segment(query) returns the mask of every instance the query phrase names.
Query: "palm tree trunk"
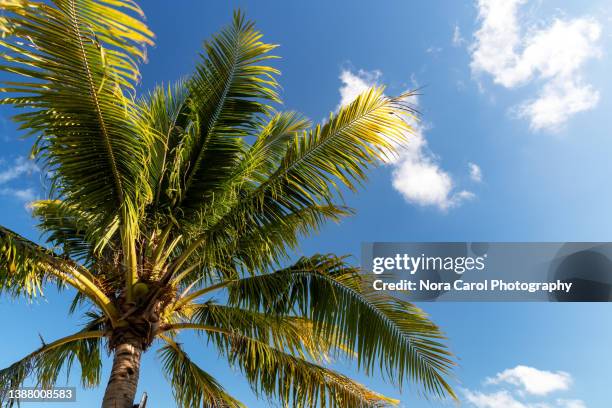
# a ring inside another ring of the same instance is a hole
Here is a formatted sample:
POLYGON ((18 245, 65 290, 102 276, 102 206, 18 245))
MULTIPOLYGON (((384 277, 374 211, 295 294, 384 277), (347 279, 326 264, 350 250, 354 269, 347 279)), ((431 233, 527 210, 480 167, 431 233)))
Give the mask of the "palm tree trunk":
POLYGON ((136 342, 125 342, 117 345, 114 349, 114 359, 111 373, 102 404, 102 408, 132 408, 134 403, 139 377, 140 363, 142 352, 141 346, 136 342))

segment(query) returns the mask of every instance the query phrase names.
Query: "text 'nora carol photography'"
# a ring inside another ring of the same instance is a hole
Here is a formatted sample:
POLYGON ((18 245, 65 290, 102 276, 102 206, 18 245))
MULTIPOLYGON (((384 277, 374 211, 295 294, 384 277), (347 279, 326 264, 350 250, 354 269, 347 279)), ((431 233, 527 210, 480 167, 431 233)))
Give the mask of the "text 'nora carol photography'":
POLYGON ((403 279, 399 281, 387 282, 382 279, 375 279, 372 284, 374 289, 380 291, 414 291, 418 290, 423 291, 490 291, 526 291, 530 293, 534 293, 540 291, 553 293, 559 291, 570 293, 573 282, 566 283, 559 280, 555 282, 507 282, 499 279, 487 280, 480 282, 466 282, 460 279, 453 282, 442 282, 425 279, 419 279, 415 281, 403 279))

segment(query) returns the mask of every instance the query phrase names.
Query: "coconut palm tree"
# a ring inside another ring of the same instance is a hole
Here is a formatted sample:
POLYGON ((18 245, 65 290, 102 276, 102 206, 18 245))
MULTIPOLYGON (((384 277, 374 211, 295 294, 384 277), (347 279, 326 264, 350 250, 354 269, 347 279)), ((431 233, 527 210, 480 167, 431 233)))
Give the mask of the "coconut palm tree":
POLYGON ((3 102, 24 110, 14 117, 24 131, 36 137, 33 153, 49 175, 49 198, 32 203, 32 210, 48 243, 41 246, 5 228, 0 229, 0 291, 6 296, 36 298, 50 284, 76 291, 71 310, 84 312, 85 326, 66 337, 47 343, 0 372, 0 390, 18 387, 28 378, 47 388, 55 384, 60 372, 79 362, 82 386, 99 386, 104 348, 114 358, 102 407, 132 408, 137 387, 142 353, 156 350, 179 407, 239 407, 243 405, 191 358, 179 340, 182 333, 199 332, 232 366, 240 370, 258 395, 278 399, 287 406, 372 407, 396 403, 328 367, 330 358, 351 359, 365 373, 378 373, 399 386, 410 381, 423 394, 454 398, 448 379, 454 362, 439 329, 415 306, 372 290, 367 278, 340 256, 318 254, 291 262, 289 258, 301 238, 316 231, 326 221, 336 221, 352 212, 342 204, 341 190, 354 189, 365 179, 365 171, 394 150, 412 131, 405 117, 412 115, 405 94, 388 98, 380 87, 370 89, 315 128, 299 113, 278 111, 277 70, 268 65, 274 45, 263 43, 261 34, 237 12, 231 24, 206 43, 194 75, 171 86, 160 86, 144 97, 135 98, 139 67, 154 36, 144 23, 141 9, 131 0, 57 0, 49 1, 1 0, 2 69, 16 78, 2 87, 3 102))

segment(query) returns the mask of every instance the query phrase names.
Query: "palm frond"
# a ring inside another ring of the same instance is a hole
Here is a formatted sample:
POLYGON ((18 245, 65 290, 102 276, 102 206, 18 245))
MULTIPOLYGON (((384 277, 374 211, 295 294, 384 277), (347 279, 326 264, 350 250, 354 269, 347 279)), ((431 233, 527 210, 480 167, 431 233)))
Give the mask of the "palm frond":
POLYGON ((166 344, 158 351, 165 374, 173 389, 174 396, 179 406, 186 408, 244 408, 244 405, 229 395, 217 381, 208 373, 201 369, 198 365, 193 362, 178 343, 167 337, 163 336, 162 337, 166 344))
POLYGON ((279 265, 288 259, 290 252, 298 247, 300 238, 308 237, 317 233, 325 223, 330 221, 338 223, 342 218, 353 214, 353 210, 345 206, 327 205, 312 205, 265 224, 247 234, 241 234, 238 230, 234 245, 225 246, 227 253, 234 262, 245 265, 245 269, 250 271, 267 270, 272 266, 279 265))
POLYGON ((353 407, 358 408, 387 406, 391 404, 395 405, 398 401, 390 399, 370 390, 347 377, 326 368, 291 355, 268 345, 245 336, 234 334, 230 336, 224 336, 220 343, 230 362, 240 367, 256 392, 265 394, 271 397, 278 397, 287 404, 294 406, 308 406, 353 407))
POLYGON ((191 254, 192 250, 199 249, 197 259, 192 259, 187 265, 191 266, 195 263, 203 263, 192 276, 196 278, 202 275, 201 271, 206 270, 226 271, 226 277, 237 273, 236 265, 243 265, 247 268, 265 268, 265 264, 275 260, 279 260, 286 244, 297 241, 299 233, 308 234, 310 226, 314 230, 326 219, 337 220, 340 216, 348 214, 348 209, 330 206, 314 206, 304 209, 298 214, 290 214, 270 225, 263 225, 257 230, 245 237, 239 226, 225 229, 212 238, 207 246, 200 245, 207 230, 221 218, 249 191, 255 188, 264 181, 282 158, 295 134, 303 130, 309 122, 300 115, 293 112, 282 112, 259 124, 255 142, 243 156, 240 162, 232 171, 231 175, 218 185, 211 200, 204 202, 189 222, 182 221, 183 230, 190 236, 198 237, 195 244, 186 239, 180 249, 181 257, 175 262, 175 267, 181 267, 191 254), (274 240, 279 244, 268 251, 256 252, 267 245, 271 245, 274 240))
POLYGON ((0 403, 5 404, 9 407, 13 406, 17 401, 7 399, 6 390, 19 388, 28 377, 34 375, 37 385, 46 388, 52 387, 56 382, 62 368, 66 368, 68 376, 75 359, 79 362, 81 373, 81 383, 83 387, 93 387, 99 385, 102 365, 100 353, 101 351, 100 344, 105 332, 97 330, 86 329, 82 331, 47 344, 43 344, 40 348, 8 367, 0 370, 0 403))
POLYGON ((2 2, 4 17, 0 56, 4 62, 0 69, 21 77, 21 82, 4 82, 2 103, 28 110, 14 117, 22 127, 39 136, 36 153, 51 172, 53 188, 68 204, 110 215, 108 220, 120 217, 127 269, 134 272, 131 247, 138 233, 137 219, 143 203, 151 199, 151 194, 146 178, 148 155, 143 141, 151 136, 148 130, 137 128, 139 113, 133 100, 134 85, 139 79, 138 61, 145 59, 144 45, 151 44, 152 34, 142 20, 142 11, 130 0, 55 0, 48 2, 7 0, 2 2))
POLYGON ((362 94, 349 105, 343 108, 324 125, 295 136, 280 165, 268 179, 246 197, 235 210, 241 216, 241 209, 249 208, 256 211, 256 215, 262 219, 278 216, 285 209, 295 210, 314 203, 327 203, 334 199, 340 185, 355 189, 355 183, 365 180, 365 171, 368 167, 376 165, 378 160, 392 154, 397 146, 406 140, 406 134, 413 131, 403 116, 410 113, 409 108, 404 102, 406 95, 395 98, 389 98, 384 95, 382 88, 373 88, 362 94))
POLYGON ((309 125, 309 121, 296 112, 279 112, 259 123, 255 136, 256 140, 241 157, 240 163, 236 165, 228 177, 216 186, 214 193, 214 199, 204 203, 197 213, 197 224, 196 231, 206 230, 239 201, 242 195, 256 188, 268 178, 279 165, 293 139, 297 134, 306 130, 309 125))
POLYGON ((118 315, 116 308, 101 288, 95 277, 85 268, 69 259, 60 257, 50 250, 44 248, 22 237, 18 234, 0 226, 0 293, 7 293, 13 296, 23 296, 34 297, 42 293, 43 284, 48 280, 56 283, 61 287, 65 285, 70 285, 87 296, 114 322, 118 315))
POLYGON ((32 215, 40 220, 38 226, 41 231, 46 234, 47 242, 53 245, 53 247, 61 249, 65 256, 82 261, 92 258, 92 246, 87 236, 88 231, 94 229, 99 222, 99 217, 68 205, 59 200, 39 200, 31 203, 32 211, 32 215))
POLYGON ((241 12, 236 12, 233 23, 205 44, 205 51, 193 77, 188 82, 190 108, 192 112, 193 136, 185 139, 175 154, 175 164, 172 170, 175 182, 168 191, 174 191, 182 209, 188 214, 187 210, 196 211, 202 203, 212 199, 219 187, 239 163, 247 147, 244 137, 250 135, 256 126, 258 115, 267 114, 271 109, 268 103, 280 101, 275 90, 277 83, 274 77, 278 71, 264 63, 274 57, 268 54, 277 46, 261 42, 262 34, 255 30, 253 22, 247 22, 241 12))
POLYGON ((176 193, 168 190, 170 188, 169 181, 172 159, 181 148, 181 142, 183 138, 190 139, 191 120, 189 106, 189 88, 185 81, 181 80, 172 85, 164 86, 158 86, 145 98, 140 103, 140 108, 143 113, 141 117, 143 121, 142 127, 150 129, 157 136, 148 140, 151 144, 148 148, 151 154, 151 159, 149 172, 150 184, 154 196, 152 212, 163 210, 159 205, 163 202, 168 205, 167 198, 176 193))
MULTIPOLYGON (((193 303, 183 306, 179 311, 176 321, 189 322, 225 330, 231 330, 242 335, 252 338, 294 355, 319 362, 326 361, 337 354, 339 342, 330 334, 331 330, 315 330, 315 324, 306 318, 264 313, 216 303, 212 301, 201 303, 193 303)), ((347 349, 343 345, 342 350, 347 349)))
POLYGON ((294 135, 279 165, 267 178, 252 189, 240 191, 233 203, 227 207, 222 216, 213 218, 211 223, 202 234, 193 238, 191 246, 181 257, 185 258, 200 249, 205 241, 210 248, 227 235, 226 231, 238 231, 242 234, 248 234, 266 224, 273 223, 306 207, 332 205, 342 191, 341 186, 353 189, 366 178, 366 170, 394 153, 398 145, 407 140, 408 134, 413 131, 405 117, 414 114, 406 99, 412 94, 407 93, 394 98, 385 97, 382 88, 372 88, 362 94, 335 115, 331 115, 328 122, 309 131, 294 135))
POLYGON ((196 253, 184 266, 184 270, 192 268, 191 272, 187 274, 177 273, 177 280, 184 284, 190 284, 204 276, 208 278, 201 283, 213 282, 218 275, 223 279, 231 279, 240 275, 241 270, 251 273, 250 271, 265 270, 276 267, 289 259, 290 250, 297 248, 300 238, 309 236, 317 232, 328 221, 339 222, 341 218, 353 214, 352 210, 346 207, 331 205, 312 205, 278 219, 273 220, 248 233, 238 230, 227 229, 214 237, 215 241, 209 241, 207 245, 196 253), (198 269, 193 267, 199 265, 198 269))
POLYGON ((441 341, 445 338, 436 325, 416 306, 376 292, 359 273, 357 269, 347 265, 338 257, 317 255, 309 258, 302 258, 290 267, 273 273, 245 278, 230 283, 227 287, 229 294, 229 304, 243 307, 253 310, 264 310, 270 313, 286 314, 297 313, 310 319, 319 327, 332 328, 346 337, 346 346, 356 354, 359 367, 371 374, 376 365, 387 377, 401 385, 407 380, 413 382, 422 390, 442 398, 449 396, 456 397, 447 379, 454 364, 452 355, 441 341))
POLYGON ((31 298, 42 294, 42 287, 46 277, 44 273, 38 266, 37 260, 45 256, 51 255, 51 252, 27 240, 16 233, 0 226, 0 293, 7 293, 13 296, 20 296, 24 295, 31 298))
MULTIPOLYGON (((231 365, 239 367, 256 393, 279 399, 286 406, 312 407, 323 406, 332 408, 341 407, 369 408, 396 405, 399 401, 386 397, 371 390, 343 375, 307 360, 295 356, 261 341, 240 334, 234 331, 196 324, 185 324, 184 327, 206 333, 225 355, 231 365)), ((176 325, 178 329, 182 325, 176 325)))

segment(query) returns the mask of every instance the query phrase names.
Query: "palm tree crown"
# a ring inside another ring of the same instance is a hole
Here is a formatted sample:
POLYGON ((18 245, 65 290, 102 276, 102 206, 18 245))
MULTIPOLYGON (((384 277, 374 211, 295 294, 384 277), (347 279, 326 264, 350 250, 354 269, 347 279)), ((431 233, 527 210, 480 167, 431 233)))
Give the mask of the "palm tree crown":
POLYGON ((365 178, 365 171, 394 150, 412 130, 405 118, 413 114, 404 95, 388 98, 380 87, 371 88, 316 127, 298 113, 278 111, 277 70, 269 65, 275 45, 263 43, 261 34, 237 12, 231 24, 206 43, 194 75, 171 86, 159 86, 145 97, 137 98, 138 66, 154 36, 144 23, 141 9, 131 0, 54 0, 50 1, 0 0, 1 69, 19 78, 3 84, 3 103, 26 109, 14 117, 36 141, 33 153, 50 173, 50 196, 31 205, 49 245, 44 248, 0 226, 0 291, 9 296, 37 297, 48 282, 77 290, 71 310, 87 310, 85 327, 75 333, 47 344, 0 372, 0 389, 16 388, 31 376, 42 386, 53 386, 61 370, 78 360, 83 386, 99 386, 103 352, 104 347, 115 357, 102 407, 133 407, 142 353, 156 348, 179 407, 242 407, 209 373, 193 362, 179 341, 180 333, 192 331, 204 335, 234 367, 240 369, 257 394, 276 398, 288 406, 374 407, 397 403, 326 367, 329 357, 353 359, 365 373, 379 372, 399 386, 409 380, 427 395, 455 397, 447 379, 454 362, 439 329, 415 306, 372 290, 366 278, 341 257, 319 254, 289 262, 289 255, 302 236, 312 233, 328 220, 336 221, 352 212, 341 203, 341 189, 355 189, 365 178))

